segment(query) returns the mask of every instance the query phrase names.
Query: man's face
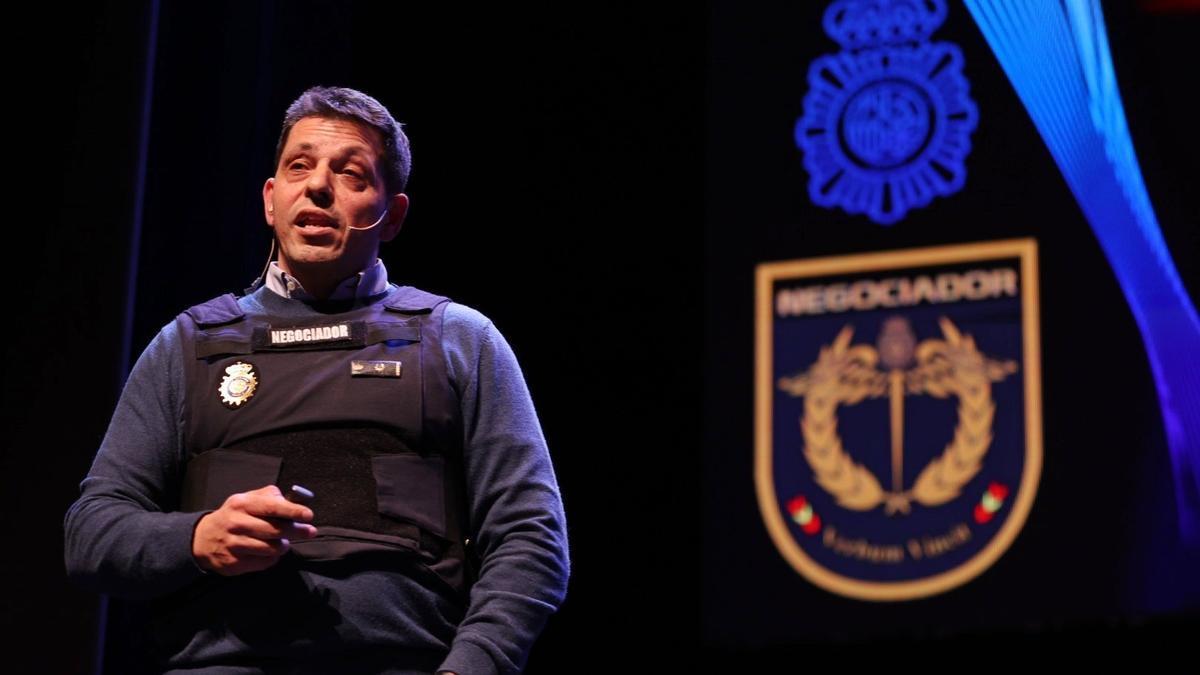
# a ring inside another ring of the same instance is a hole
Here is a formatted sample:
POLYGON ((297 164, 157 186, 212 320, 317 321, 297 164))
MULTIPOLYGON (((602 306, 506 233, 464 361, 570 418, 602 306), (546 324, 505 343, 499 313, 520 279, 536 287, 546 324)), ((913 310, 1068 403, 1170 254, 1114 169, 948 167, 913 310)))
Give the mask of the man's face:
POLYGON ((280 246, 279 264, 285 271, 301 279, 302 283, 333 284, 358 272, 374 262, 380 242, 392 239, 400 229, 408 204, 405 194, 388 195, 384 183, 381 162, 383 151, 381 137, 375 129, 347 120, 306 116, 294 125, 289 134, 274 177, 267 180, 263 190, 266 222, 273 227, 280 246), (378 227, 367 230, 352 230, 349 226, 364 228, 376 222, 386 209, 388 213, 378 227))

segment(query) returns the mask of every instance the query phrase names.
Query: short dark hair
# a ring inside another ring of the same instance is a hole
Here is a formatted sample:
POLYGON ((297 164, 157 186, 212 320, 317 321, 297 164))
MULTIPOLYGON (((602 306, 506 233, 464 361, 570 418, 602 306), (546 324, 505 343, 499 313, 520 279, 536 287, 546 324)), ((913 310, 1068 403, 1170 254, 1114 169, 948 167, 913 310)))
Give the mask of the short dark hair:
POLYGON ((379 132, 383 142, 383 153, 382 160, 385 186, 389 194, 403 192, 407 184, 411 168, 411 153, 408 139, 402 128, 387 109, 373 97, 353 89, 337 87, 318 87, 310 88, 301 94, 287 109, 275 153, 275 167, 277 168, 292 127, 302 119, 308 117, 342 119, 363 124, 379 132))

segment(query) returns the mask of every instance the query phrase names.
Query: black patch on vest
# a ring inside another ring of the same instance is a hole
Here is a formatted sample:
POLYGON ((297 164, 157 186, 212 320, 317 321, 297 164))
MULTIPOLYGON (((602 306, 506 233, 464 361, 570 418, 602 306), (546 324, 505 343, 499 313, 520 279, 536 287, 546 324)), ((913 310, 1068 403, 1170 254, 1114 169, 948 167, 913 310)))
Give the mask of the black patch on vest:
POLYGON ((252 345, 255 352, 268 351, 298 351, 348 348, 361 348, 367 345, 367 326, 363 320, 324 324, 279 327, 271 325, 256 327, 253 334, 252 345), (322 335, 330 332, 332 336, 322 335), (306 330, 310 335, 303 335, 306 330))
MULTIPOLYGON (((229 445, 227 449, 282 459, 276 481, 280 486, 303 485, 316 495, 312 507, 315 518, 313 523, 319 530, 324 526, 340 527, 403 538, 415 543, 421 539, 415 525, 388 518, 380 508, 373 456, 403 454, 411 456, 414 463, 421 463, 422 457, 411 451, 408 443, 390 430, 379 428, 330 425, 271 433, 246 439, 229 445)), ((433 504, 429 503, 431 493, 422 492, 411 496, 413 500, 408 507, 419 513, 434 513, 442 517, 440 498, 433 504)))

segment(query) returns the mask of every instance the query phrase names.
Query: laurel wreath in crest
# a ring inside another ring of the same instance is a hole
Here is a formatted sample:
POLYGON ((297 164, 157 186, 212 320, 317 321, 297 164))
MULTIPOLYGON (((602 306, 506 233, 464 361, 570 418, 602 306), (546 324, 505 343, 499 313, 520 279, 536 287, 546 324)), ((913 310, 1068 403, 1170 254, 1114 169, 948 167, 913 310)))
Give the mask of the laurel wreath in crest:
POLYGON ((844 326, 831 345, 823 346, 816 362, 804 373, 779 380, 779 387, 792 395, 804 397, 804 413, 800 421, 805 455, 819 485, 836 498, 841 507, 864 512, 883 504, 887 513, 908 512, 913 501, 928 507, 943 504, 957 497, 966 483, 978 473, 992 440, 991 427, 995 409, 991 394, 991 383, 1000 381, 1017 369, 1016 362, 992 360, 978 351, 973 338, 960 332, 948 318, 938 320, 944 339, 927 339, 915 346, 916 366, 902 373, 907 394, 927 394, 939 398, 958 397, 958 426, 942 454, 925 466, 910 489, 888 492, 868 469, 855 461, 845 450, 837 428, 836 408, 888 395, 889 373, 878 369, 879 352, 867 344, 851 345, 853 326, 844 326))

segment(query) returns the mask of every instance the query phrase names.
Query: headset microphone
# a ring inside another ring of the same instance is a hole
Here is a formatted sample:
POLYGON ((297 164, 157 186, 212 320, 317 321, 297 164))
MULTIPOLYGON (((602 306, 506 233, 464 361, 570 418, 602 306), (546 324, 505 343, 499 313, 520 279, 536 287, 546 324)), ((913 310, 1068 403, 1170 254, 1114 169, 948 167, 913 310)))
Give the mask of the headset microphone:
POLYGON ((265 278, 271 262, 274 260, 277 242, 276 236, 272 236, 271 245, 266 262, 260 275, 253 281, 251 285, 244 290, 244 295, 248 295, 252 293, 264 284, 265 278))
MULTIPOLYGON (((271 247, 264 268, 260 274, 245 291, 247 295, 251 293, 264 283, 265 277, 271 263, 274 259, 277 241, 276 237, 272 237, 271 247)), ((371 225, 364 227, 357 227, 350 225, 346 225, 347 229, 362 231, 366 231, 374 228, 381 224, 383 220, 387 215, 389 210, 385 209, 378 219, 371 225)), ((273 213, 273 208, 269 208, 269 212, 273 213)))
POLYGON ((365 227, 356 227, 351 225, 347 225, 347 229, 362 231, 370 230, 377 226, 381 224, 382 220, 386 217, 388 213, 388 209, 385 209, 379 218, 372 225, 365 227))

